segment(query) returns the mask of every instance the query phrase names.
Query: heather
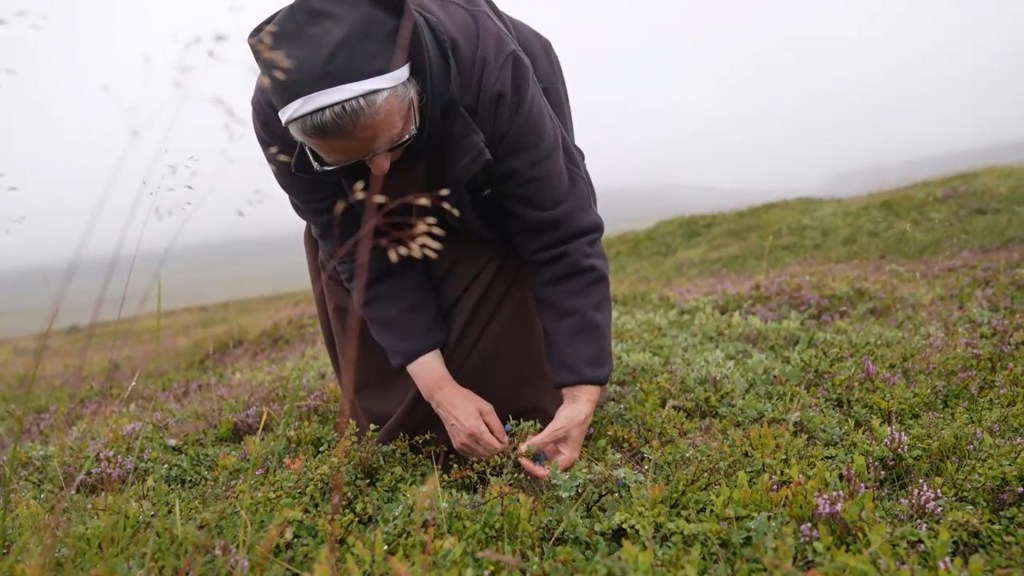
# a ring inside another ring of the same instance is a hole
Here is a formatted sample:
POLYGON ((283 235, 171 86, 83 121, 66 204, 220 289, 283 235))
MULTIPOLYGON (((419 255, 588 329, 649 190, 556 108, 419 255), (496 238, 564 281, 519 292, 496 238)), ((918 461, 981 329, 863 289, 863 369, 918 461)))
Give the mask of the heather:
MULTIPOLYGON (((1024 167, 984 170, 858 198, 781 202, 736 212, 675 219, 608 240, 615 294, 615 373, 579 465, 545 483, 526 478, 510 456, 445 473, 411 450, 416 439, 383 447, 335 429, 337 396, 308 295, 287 295, 54 334, 33 377, 34 340, 5 343, 0 350, 5 369, 0 390, 0 448, 3 454, 0 537, 0 573, 344 574, 640 574, 649 573, 1024 574, 1024 225, 1024 167)), ((511 422, 513 436, 527 435, 533 423, 511 422)))

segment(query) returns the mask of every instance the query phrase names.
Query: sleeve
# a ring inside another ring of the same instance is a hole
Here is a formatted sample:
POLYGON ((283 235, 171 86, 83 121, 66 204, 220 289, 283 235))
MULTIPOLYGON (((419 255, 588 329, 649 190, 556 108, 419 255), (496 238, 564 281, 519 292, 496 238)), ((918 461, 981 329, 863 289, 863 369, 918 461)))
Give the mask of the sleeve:
MULTIPOLYGON (((359 310, 371 334, 384 349, 393 367, 402 369, 425 353, 442 348, 447 338, 447 331, 434 289, 428 279, 423 261, 407 258, 393 265, 382 249, 374 247, 367 267, 366 290, 359 310)), ((320 244, 321 254, 333 255, 362 224, 358 205, 353 204, 343 212, 340 221, 335 221, 334 210, 336 203, 347 195, 340 182, 302 177, 292 171, 290 154, 296 150, 297 144, 288 130, 277 121, 277 112, 266 93, 257 87, 252 99, 252 119, 257 140, 265 155, 277 182, 287 195, 296 214, 310 226, 312 234, 320 244)), ((350 251, 337 257, 336 269, 343 284, 351 293, 356 286, 355 253, 350 251)))
POLYGON ((594 190, 579 150, 549 104, 523 52, 513 51, 483 84, 489 87, 480 106, 481 126, 492 152, 491 183, 493 196, 502 205, 508 229, 521 255, 533 266, 534 299, 544 328, 548 359, 556 388, 577 384, 606 385, 612 369, 611 338, 611 300, 607 258, 602 245, 604 223, 597 211, 594 190))

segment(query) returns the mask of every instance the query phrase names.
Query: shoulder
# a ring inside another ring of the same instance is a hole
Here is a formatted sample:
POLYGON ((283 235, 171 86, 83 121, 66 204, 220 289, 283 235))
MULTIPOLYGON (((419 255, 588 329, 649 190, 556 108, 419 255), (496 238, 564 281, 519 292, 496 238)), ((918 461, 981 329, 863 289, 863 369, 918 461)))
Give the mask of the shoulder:
POLYGON ((488 67, 504 64, 511 55, 521 51, 506 16, 488 0, 411 0, 411 5, 417 10, 429 16, 440 28, 450 48, 461 75, 486 73, 488 67))
POLYGON ((463 109, 485 134, 490 132, 495 121, 495 109, 500 103, 530 90, 530 78, 533 74, 531 59, 516 39, 521 27, 514 23, 489 0, 410 0, 412 6, 427 16, 438 29, 450 53, 459 88, 458 98, 463 109), (523 69, 527 70, 527 76, 512 80, 523 69))

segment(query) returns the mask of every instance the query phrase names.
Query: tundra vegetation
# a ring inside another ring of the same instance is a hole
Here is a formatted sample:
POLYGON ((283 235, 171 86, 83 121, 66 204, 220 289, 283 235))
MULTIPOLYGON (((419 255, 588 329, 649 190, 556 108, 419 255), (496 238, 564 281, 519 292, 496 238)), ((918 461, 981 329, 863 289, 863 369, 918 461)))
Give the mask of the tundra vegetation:
MULTIPOLYGON (((0 574, 198 574, 627 574, 664 573, 1023 574, 1024 550, 1024 167, 989 169, 850 199, 798 199, 727 213, 679 218, 606 240, 613 275, 615 373, 578 465, 543 482, 527 477, 510 454, 445 473, 411 450, 415 439, 385 446, 336 430, 337 393, 309 294, 286 295, 182 311, 52 334, 44 349, 36 338, 0 343, 0 574)), ((539 428, 532 422, 508 422, 516 440, 539 428)))

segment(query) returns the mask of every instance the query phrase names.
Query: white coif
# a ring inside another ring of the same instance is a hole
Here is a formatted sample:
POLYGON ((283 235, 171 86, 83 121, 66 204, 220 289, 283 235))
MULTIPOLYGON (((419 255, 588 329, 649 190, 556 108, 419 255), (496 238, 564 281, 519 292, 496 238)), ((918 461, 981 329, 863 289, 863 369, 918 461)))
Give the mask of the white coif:
POLYGON ((327 107, 376 91, 394 87, 407 80, 410 74, 410 63, 385 75, 330 88, 303 97, 288 104, 280 110, 279 115, 282 124, 286 125, 294 119, 327 107))

